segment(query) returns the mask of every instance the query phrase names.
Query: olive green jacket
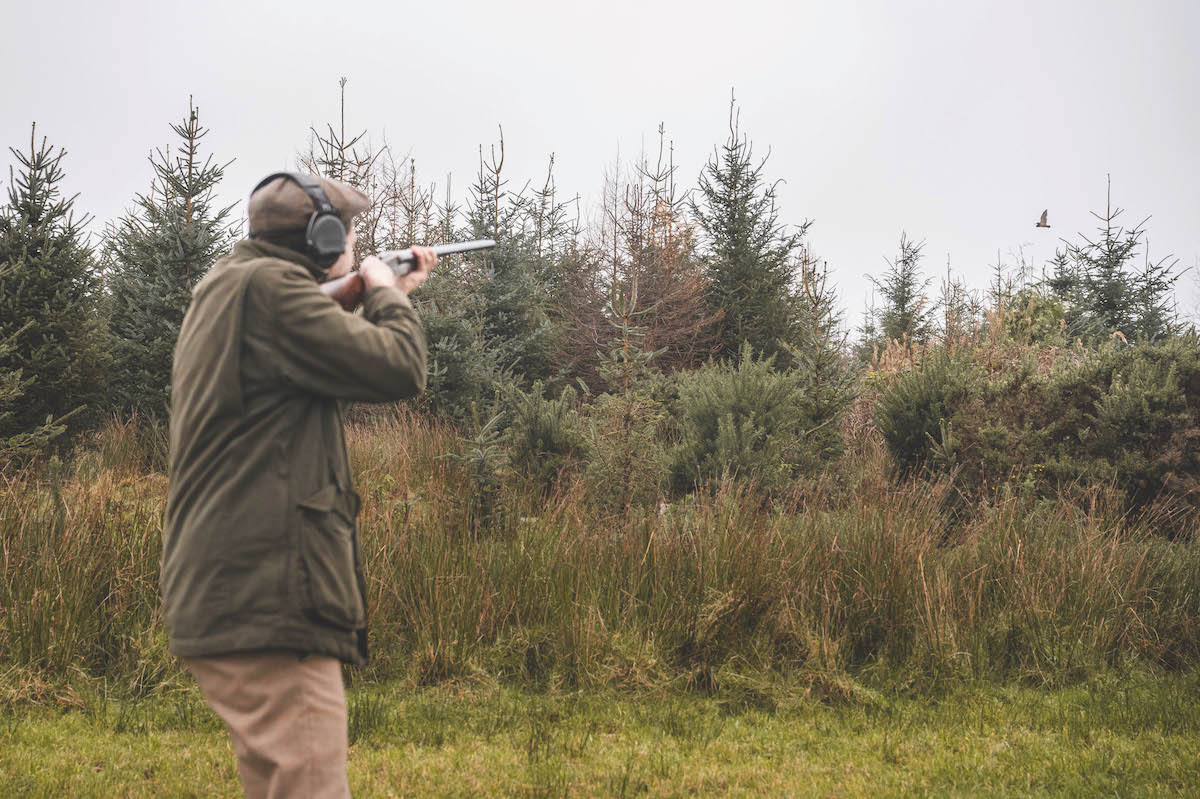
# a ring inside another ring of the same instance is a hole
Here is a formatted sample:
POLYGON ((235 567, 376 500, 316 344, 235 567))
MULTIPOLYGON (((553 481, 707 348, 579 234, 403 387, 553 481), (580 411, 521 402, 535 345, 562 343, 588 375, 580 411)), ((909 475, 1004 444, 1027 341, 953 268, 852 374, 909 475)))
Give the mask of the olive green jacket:
POLYGON ((360 664, 366 661, 366 603, 355 521, 360 502, 352 487, 338 401, 385 402, 413 396, 425 385, 425 339, 417 316, 403 291, 378 287, 366 292, 362 316, 345 312, 318 289, 318 265, 291 250, 258 241, 240 241, 196 287, 174 353, 170 434, 171 458, 161 577, 163 612, 172 652, 184 658, 274 648, 321 654, 360 664))

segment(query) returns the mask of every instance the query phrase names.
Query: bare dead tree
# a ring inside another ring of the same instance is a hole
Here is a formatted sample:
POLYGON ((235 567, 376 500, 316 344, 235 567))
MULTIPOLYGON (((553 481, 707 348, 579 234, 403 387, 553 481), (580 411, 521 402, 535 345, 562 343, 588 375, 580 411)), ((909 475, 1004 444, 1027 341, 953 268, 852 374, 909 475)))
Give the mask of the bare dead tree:
POLYGON ((297 155, 297 166, 302 170, 345 183, 361 190, 372 200, 371 209, 356 219, 356 253, 359 257, 379 249, 384 237, 382 228, 388 183, 378 172, 378 160, 388 149, 386 141, 377 146, 368 138, 366 130, 350 137, 346 132, 346 76, 339 79, 339 119, 337 128, 326 122, 324 133, 319 132, 315 126, 310 126, 307 150, 297 155))
POLYGON ((718 343, 715 327, 720 315, 707 311, 704 271, 696 255, 696 233, 685 215, 685 200, 676 190, 673 144, 667 140, 664 127, 660 125, 658 155, 652 165, 644 151, 631 169, 626 170, 618 158, 605 177, 599 228, 592 231, 582 252, 591 258, 592 271, 579 273, 564 320, 566 329, 564 346, 585 377, 601 385, 597 372, 585 364, 594 363, 597 352, 606 352, 611 344, 613 325, 610 297, 616 292, 619 296, 635 298, 636 308, 627 309, 638 318, 644 349, 658 353, 653 365, 666 372, 695 366, 717 351, 718 343))

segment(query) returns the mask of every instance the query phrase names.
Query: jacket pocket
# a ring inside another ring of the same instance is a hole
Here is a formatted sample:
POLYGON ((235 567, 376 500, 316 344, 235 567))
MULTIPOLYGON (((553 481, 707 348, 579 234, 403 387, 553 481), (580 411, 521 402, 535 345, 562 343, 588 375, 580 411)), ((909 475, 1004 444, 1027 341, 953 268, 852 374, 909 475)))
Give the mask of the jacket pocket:
POLYGON ((345 629, 358 629, 365 625, 365 606, 358 579, 355 526, 359 500, 353 492, 340 493, 335 485, 330 484, 300 502, 299 543, 301 594, 306 614, 322 622, 345 629))

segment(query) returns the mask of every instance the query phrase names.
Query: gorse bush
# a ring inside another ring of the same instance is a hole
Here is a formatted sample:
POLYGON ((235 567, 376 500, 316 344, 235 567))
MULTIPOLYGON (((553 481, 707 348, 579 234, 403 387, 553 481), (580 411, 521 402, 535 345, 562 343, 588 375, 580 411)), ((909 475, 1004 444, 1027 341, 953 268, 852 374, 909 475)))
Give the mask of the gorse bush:
POLYGON ((1051 378, 1047 389, 1045 430, 1051 452, 1046 468, 1063 479, 1116 482, 1126 493, 1131 506, 1143 507, 1157 500, 1180 501, 1195 509, 1200 508, 1200 345, 1194 336, 1173 339, 1157 346, 1107 347, 1051 378))
POLYGON ((940 467, 952 468, 957 464, 958 448, 953 437, 956 414, 961 416, 968 404, 981 398, 982 373, 969 358, 938 352, 914 369, 898 373, 888 389, 880 397, 875 406, 875 420, 903 476, 909 476, 924 469, 940 467))
POLYGON ((1041 367, 1029 356, 987 371, 974 351, 930 352, 916 368, 895 374, 875 405, 875 419, 902 474, 954 474, 959 490, 975 497, 1013 488, 1051 498, 1066 489, 1116 485, 1124 495, 1123 505, 1138 511, 1157 503, 1175 506, 1179 523, 1186 525, 1186 510, 1200 505, 1200 351, 1195 338, 1179 337, 1154 346, 1112 344, 1097 350, 1069 350, 1041 367))
POLYGON ((845 403, 823 402, 816 385, 801 369, 775 370, 773 357, 756 361, 747 344, 735 365, 715 364, 678 376, 678 396, 673 414, 677 424, 679 440, 671 455, 671 483, 676 491, 688 491, 694 486, 730 478, 754 481, 765 493, 783 488, 798 474, 814 472, 840 451, 840 435, 835 422, 845 409, 845 403))

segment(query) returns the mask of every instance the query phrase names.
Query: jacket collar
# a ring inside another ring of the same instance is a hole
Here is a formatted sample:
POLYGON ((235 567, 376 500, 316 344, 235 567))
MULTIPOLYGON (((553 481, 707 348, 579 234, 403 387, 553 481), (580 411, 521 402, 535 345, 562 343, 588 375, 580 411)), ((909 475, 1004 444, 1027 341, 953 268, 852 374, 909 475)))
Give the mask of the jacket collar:
POLYGON ((288 248, 258 239, 245 239, 236 243, 234 249, 236 255, 242 258, 250 258, 267 257, 280 259, 303 266, 314 278, 318 282, 324 280, 326 270, 306 255, 288 248))

